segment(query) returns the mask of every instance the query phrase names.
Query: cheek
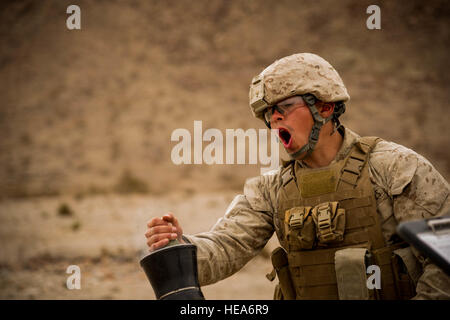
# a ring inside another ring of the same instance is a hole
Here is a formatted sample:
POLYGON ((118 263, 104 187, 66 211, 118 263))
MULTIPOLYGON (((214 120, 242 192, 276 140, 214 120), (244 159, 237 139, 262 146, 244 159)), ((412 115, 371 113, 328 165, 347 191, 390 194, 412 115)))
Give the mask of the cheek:
POLYGON ((301 108, 297 110, 291 115, 295 116, 292 119, 291 125, 294 130, 295 134, 309 134, 311 130, 314 123, 312 116, 308 108, 301 108))

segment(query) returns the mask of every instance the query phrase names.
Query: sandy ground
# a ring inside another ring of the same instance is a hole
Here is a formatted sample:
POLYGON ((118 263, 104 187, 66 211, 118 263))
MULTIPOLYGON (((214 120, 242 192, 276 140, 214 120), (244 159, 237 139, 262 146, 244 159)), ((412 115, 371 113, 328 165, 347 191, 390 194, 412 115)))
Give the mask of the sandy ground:
MULTIPOLYGON (((104 195, 80 199, 68 198, 37 198, 18 201, 1 201, 0 206, 0 242, 2 246, 0 253, 0 298, 5 299, 154 299, 154 293, 143 271, 138 264, 146 249, 144 235, 146 222, 150 217, 162 214, 170 210, 177 214, 186 233, 194 233, 208 230, 224 212, 235 194, 192 194, 180 193, 165 197, 104 195), (68 290, 66 283, 69 276, 66 272, 68 265, 78 265, 81 271, 81 290, 68 290), (70 209, 65 211, 60 209, 63 204, 70 209)), ((240 272, 221 282, 202 288, 204 294, 207 299, 272 299, 273 284, 264 277, 271 269, 268 254, 276 243, 273 238, 260 255, 246 265, 240 272)))

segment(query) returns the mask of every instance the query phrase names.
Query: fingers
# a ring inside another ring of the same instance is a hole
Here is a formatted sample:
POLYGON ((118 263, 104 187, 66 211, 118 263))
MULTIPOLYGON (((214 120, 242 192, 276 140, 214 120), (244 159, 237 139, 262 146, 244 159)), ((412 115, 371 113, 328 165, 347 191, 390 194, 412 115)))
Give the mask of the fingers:
POLYGON ((153 244, 149 246, 149 252, 152 252, 165 246, 169 243, 169 239, 165 238, 167 239, 162 239, 161 241, 154 243, 153 244))
POLYGON ((154 235, 159 234, 173 233, 177 233, 177 228, 173 226, 167 225, 160 225, 156 226, 149 228, 145 234, 145 238, 149 238, 154 235))
POLYGON ((160 234, 156 234, 149 237, 147 241, 147 245, 149 246, 149 251, 153 251, 157 249, 161 248, 168 244, 170 240, 174 240, 178 237, 176 233, 162 233, 160 234))
POLYGON ((173 223, 174 222, 172 221, 176 219, 173 214, 173 213, 170 212, 166 214, 162 217, 163 221, 169 222, 173 223))
POLYGON ((169 213, 163 216, 162 219, 167 222, 170 223, 172 223, 175 228, 177 228, 177 232, 181 238, 182 232, 182 228, 181 228, 177 218, 172 214, 174 213, 169 212, 169 213))
POLYGON ((185 243, 182 237, 182 230, 180 226, 178 221, 173 214, 174 213, 169 212, 169 213, 160 218, 161 217, 156 217, 151 219, 147 224, 148 229, 144 236, 147 238, 147 244, 151 251, 161 248, 168 244, 170 240, 178 239, 181 243, 185 243))
POLYGON ((168 225, 168 222, 158 217, 154 217, 156 218, 152 218, 147 224, 147 227, 150 228, 155 227, 153 226, 164 225, 168 225))

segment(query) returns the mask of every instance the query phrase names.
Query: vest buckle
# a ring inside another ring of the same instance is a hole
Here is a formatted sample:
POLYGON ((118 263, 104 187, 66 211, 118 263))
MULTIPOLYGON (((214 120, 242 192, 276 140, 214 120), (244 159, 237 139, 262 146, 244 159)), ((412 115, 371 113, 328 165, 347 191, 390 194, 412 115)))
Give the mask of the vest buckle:
POLYGON ((317 207, 317 225, 319 229, 319 231, 322 236, 324 240, 330 240, 334 238, 335 236, 331 228, 332 225, 331 220, 331 213, 332 215, 330 204, 326 203, 317 207))
POLYGON ((318 225, 319 229, 327 228, 331 226, 331 211, 329 206, 328 203, 326 205, 318 207, 318 217, 317 215, 318 221, 318 225))
POLYGON ((292 228, 301 228, 303 225, 304 211, 304 207, 302 211, 296 210, 292 213, 291 214, 289 221, 289 226, 292 228))

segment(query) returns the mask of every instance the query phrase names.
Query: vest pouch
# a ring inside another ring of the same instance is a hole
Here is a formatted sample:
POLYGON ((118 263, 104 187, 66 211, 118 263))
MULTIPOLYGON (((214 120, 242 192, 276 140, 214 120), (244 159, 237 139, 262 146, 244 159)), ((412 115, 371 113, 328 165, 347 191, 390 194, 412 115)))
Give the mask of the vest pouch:
POLYGON ((368 300, 370 297, 369 290, 367 286, 366 267, 366 259, 368 252, 366 248, 347 248, 336 251, 335 256, 335 268, 339 297, 340 300, 368 300))
POLYGON ((325 246, 343 241, 345 228, 345 209, 339 208, 339 202, 324 202, 314 207, 311 211, 311 215, 313 219, 315 224, 315 228, 316 236, 318 240, 318 246, 325 246))
POLYGON ((296 293, 293 285, 289 267, 287 253, 281 246, 272 251, 271 258, 272 264, 277 275, 279 280, 279 284, 276 289, 274 294, 274 298, 278 299, 289 300, 296 300, 296 293))
POLYGON ((285 211, 285 232, 287 245, 289 250, 311 249, 314 245, 315 241, 315 228, 313 219, 311 215, 311 211, 312 207, 305 207, 294 207, 290 209, 285 211))
POLYGON ((420 267, 417 261, 413 255, 411 251, 410 247, 398 249, 393 251, 391 258, 392 268, 394 276, 395 281, 395 285, 398 299, 403 300, 408 300, 416 295, 416 287, 417 281, 419 277, 416 275, 419 275, 418 270, 420 267))

